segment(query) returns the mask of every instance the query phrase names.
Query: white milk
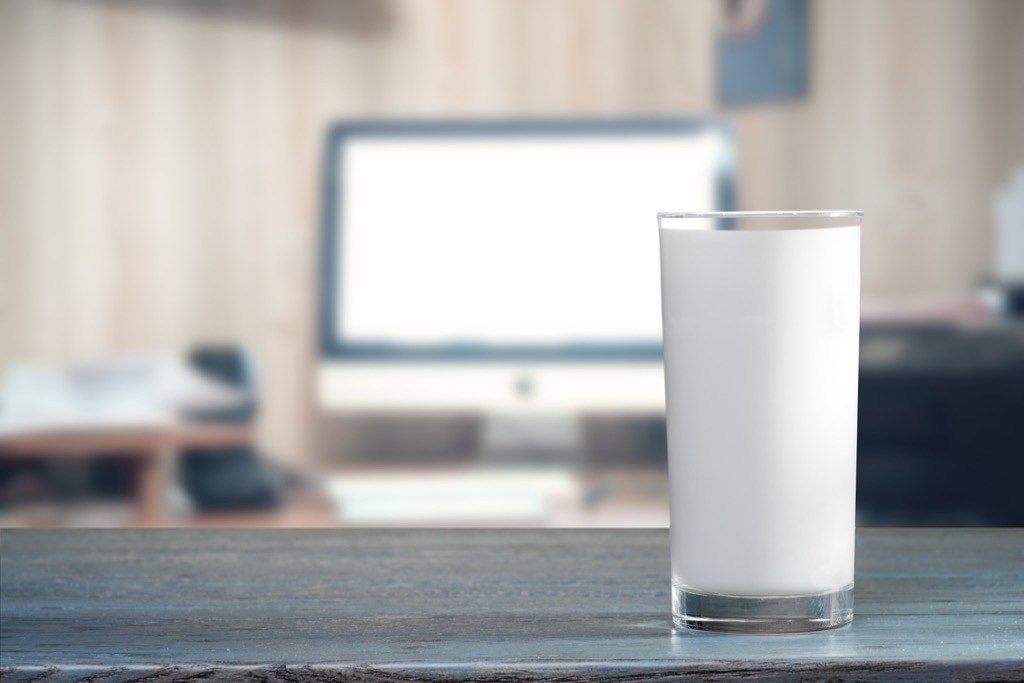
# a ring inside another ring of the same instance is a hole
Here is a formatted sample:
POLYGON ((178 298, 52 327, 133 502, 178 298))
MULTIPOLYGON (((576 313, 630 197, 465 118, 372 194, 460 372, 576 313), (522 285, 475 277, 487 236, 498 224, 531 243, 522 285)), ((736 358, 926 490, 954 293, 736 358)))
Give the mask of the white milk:
POLYGON ((663 227, 660 232, 661 246, 669 466, 670 470, 672 568, 674 585, 702 592, 749 596, 802 594, 839 589, 853 582, 854 558, 856 433, 859 322, 859 227, 757 231, 706 231, 663 227))

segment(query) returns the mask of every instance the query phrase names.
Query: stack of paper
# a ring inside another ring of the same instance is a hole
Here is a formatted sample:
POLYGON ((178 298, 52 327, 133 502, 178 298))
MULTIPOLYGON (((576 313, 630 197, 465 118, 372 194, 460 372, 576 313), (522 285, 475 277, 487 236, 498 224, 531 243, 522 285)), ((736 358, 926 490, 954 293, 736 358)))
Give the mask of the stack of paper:
POLYGON ((232 407, 247 399, 244 394, 224 384, 206 378, 174 357, 124 356, 107 360, 65 366, 24 365, 11 367, 0 376, 0 436, 46 431, 126 428, 172 425, 185 410, 232 407))

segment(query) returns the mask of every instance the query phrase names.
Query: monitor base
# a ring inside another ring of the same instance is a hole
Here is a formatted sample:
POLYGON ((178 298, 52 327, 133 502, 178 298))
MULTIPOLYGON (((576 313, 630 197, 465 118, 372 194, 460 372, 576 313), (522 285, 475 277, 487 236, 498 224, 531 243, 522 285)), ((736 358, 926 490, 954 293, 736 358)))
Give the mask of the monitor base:
POLYGON ((480 462, 487 465, 552 464, 575 466, 585 464, 586 458, 584 444, 582 419, 576 414, 540 414, 507 412, 488 413, 484 418, 481 435, 480 462))

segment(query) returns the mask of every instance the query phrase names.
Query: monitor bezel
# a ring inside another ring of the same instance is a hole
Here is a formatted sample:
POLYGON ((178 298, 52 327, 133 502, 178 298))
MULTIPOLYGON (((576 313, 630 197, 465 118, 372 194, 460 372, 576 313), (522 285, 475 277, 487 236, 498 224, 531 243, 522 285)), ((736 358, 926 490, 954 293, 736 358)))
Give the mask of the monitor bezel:
MULTIPOLYGON (((722 119, 707 117, 679 118, 575 119, 373 120, 348 120, 333 124, 327 131, 322 178, 322 198, 321 253, 319 279, 319 349, 321 358, 372 361, 415 361, 434 360, 457 361, 591 361, 656 360, 662 357, 662 344, 658 342, 576 342, 561 344, 412 344, 346 341, 340 330, 338 269, 340 265, 341 211, 344 178, 343 163, 345 145, 353 138, 388 137, 552 136, 621 136, 719 133, 723 143, 716 170, 716 211, 732 211, 734 200, 735 151, 731 127, 722 119)), ((652 207, 652 227, 657 209, 662 207, 652 207)))

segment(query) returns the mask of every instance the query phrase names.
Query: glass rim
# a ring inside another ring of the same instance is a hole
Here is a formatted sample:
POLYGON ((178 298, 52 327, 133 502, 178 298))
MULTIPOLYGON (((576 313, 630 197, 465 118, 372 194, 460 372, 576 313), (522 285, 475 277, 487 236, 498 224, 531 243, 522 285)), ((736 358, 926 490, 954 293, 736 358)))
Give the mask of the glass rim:
POLYGON ((835 218, 852 217, 863 218, 863 210, 809 210, 803 211, 722 211, 700 212, 657 212, 658 220, 665 219, 687 219, 694 218, 701 219, 724 218, 760 218, 801 217, 835 218))

